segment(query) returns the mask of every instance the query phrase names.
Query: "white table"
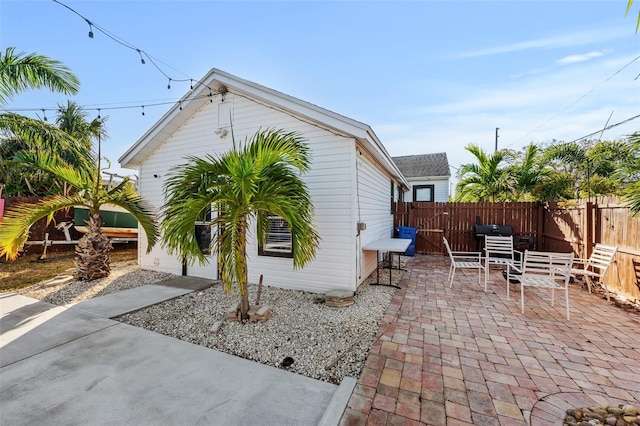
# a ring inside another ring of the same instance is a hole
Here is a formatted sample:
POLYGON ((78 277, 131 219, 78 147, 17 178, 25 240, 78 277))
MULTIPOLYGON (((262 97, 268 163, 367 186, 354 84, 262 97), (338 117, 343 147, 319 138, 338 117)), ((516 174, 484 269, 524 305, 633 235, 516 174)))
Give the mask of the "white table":
POLYGON ((412 239, 387 238, 383 238, 371 242, 362 247, 362 250, 371 251, 376 251, 376 283, 372 283, 372 285, 387 285, 397 288, 401 287, 392 284, 392 253, 398 253, 398 263, 400 268, 400 254, 405 252, 412 242, 412 239), (388 252, 389 266, 389 284, 384 284, 379 282, 379 271, 378 252, 388 252))

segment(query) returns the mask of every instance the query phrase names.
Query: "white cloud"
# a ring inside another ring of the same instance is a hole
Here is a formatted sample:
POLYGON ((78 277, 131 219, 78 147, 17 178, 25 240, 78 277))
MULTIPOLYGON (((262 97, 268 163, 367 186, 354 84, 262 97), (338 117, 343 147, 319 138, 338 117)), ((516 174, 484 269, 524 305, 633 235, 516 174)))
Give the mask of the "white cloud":
POLYGON ((604 52, 589 52, 585 54, 579 54, 566 56, 556 61, 556 63, 563 64, 571 64, 580 62, 584 62, 594 58, 600 57, 604 55, 604 52))
POLYGON ((536 49, 542 49, 557 48, 581 46, 608 41, 628 36, 627 29, 615 27, 615 28, 608 27, 595 29, 578 31, 559 35, 518 42, 464 52, 460 53, 457 57, 464 58, 469 58, 494 55, 536 49))

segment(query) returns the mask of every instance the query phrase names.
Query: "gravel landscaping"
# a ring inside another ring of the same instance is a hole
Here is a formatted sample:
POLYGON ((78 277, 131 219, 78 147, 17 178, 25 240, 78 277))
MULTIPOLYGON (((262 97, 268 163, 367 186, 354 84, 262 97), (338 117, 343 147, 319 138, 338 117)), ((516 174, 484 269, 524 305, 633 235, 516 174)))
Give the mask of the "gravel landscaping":
MULTIPOLYGON (((396 289, 386 286, 370 286, 376 280, 375 271, 356 292, 353 305, 340 308, 331 308, 320 302, 317 294, 265 286, 261 295, 261 305, 268 305, 272 312, 271 318, 264 322, 239 322, 228 319, 228 311, 239 299, 236 293, 226 294, 221 284, 115 318, 120 321, 196 344, 216 349, 223 352, 333 383, 339 383, 345 376, 358 377, 362 369, 382 318, 396 289), (214 331, 217 322, 222 324, 218 331, 214 331)), ((18 290, 20 294, 54 304, 64 305, 143 285, 154 283, 170 278, 172 274, 140 269, 134 261, 113 263, 110 277, 87 282, 73 281, 62 284, 40 283, 18 290)), ((256 301, 257 285, 249 285, 250 302, 256 301)), ((392 270, 392 281, 397 285, 402 275, 402 271, 392 270)), ((388 280, 388 269, 381 273, 380 281, 388 280)))
MULTIPOLYGON (((363 367, 381 320, 393 296, 395 289, 389 287, 364 284, 356 292, 354 305, 342 308, 331 308, 319 302, 316 294, 264 286, 261 297, 261 305, 269 305, 273 312, 272 317, 264 322, 250 322, 242 323, 228 319, 228 309, 238 301, 238 295, 225 293, 222 284, 116 318, 117 320, 268 365, 286 369, 309 377, 338 384, 345 376, 358 377, 363 367), (215 333, 212 329, 220 320, 223 326, 215 333)), ((252 302, 258 287, 250 284, 249 292, 252 302)), ((400 279, 401 271, 393 271, 396 283, 400 279)))

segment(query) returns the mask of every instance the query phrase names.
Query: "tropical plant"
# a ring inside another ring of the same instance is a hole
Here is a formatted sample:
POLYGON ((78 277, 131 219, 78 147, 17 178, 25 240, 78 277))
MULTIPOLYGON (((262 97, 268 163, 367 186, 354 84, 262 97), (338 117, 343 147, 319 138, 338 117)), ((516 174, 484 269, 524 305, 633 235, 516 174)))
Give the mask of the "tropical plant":
POLYGON ((633 155, 634 161, 628 163, 626 168, 621 170, 621 172, 626 178, 631 180, 625 189, 624 194, 624 198, 630 208, 632 213, 636 216, 640 216, 640 156, 636 154, 640 153, 640 132, 636 132, 628 138, 629 148, 633 155))
POLYGON ((566 182, 571 182, 572 198, 578 198, 602 195, 612 195, 621 193, 627 181, 619 172, 635 161, 633 152, 626 141, 620 140, 616 141, 593 141, 561 143, 549 146, 545 151, 543 158, 548 167, 567 176, 566 182))
POLYGON ((488 154, 475 144, 471 144, 464 148, 476 157, 477 163, 462 164, 458 172, 459 181, 456 187, 456 201, 470 202, 479 201, 506 201, 509 197, 511 179, 504 165, 507 158, 508 153, 502 149, 492 154, 488 154))
POLYGON ((301 268, 313 259, 319 243, 319 237, 313 227, 313 206, 307 187, 299 175, 309 170, 310 161, 309 150, 299 133, 268 129, 256 133, 241 145, 237 145, 234 138, 232 150, 217 156, 208 155, 204 158, 188 157, 188 162, 173 169, 164 187, 166 195, 161 226, 164 247, 172 254, 178 254, 192 263, 197 260, 202 264, 208 262, 198 244, 194 230, 197 222, 203 220, 208 210, 215 213, 209 224, 213 230, 211 247, 217 254, 218 264, 227 292, 235 285, 240 293, 240 311, 242 319, 247 319, 249 307, 248 285, 248 270, 246 253, 247 235, 252 218, 256 221, 256 237, 259 245, 264 245, 269 233, 269 215, 276 215, 288 222, 292 235, 293 268, 301 268))
POLYGON ((21 204, 5 212, 0 229, 0 257, 4 256, 9 260, 16 259, 21 248, 28 238, 30 227, 38 220, 46 217, 48 222, 52 221, 54 212, 72 207, 86 207, 89 211, 88 232, 80 239, 76 248, 76 278, 80 280, 90 280, 110 275, 109 252, 111 248, 110 240, 102 233, 102 221, 99 210, 104 205, 109 204, 122 207, 136 218, 146 234, 148 242, 147 252, 154 246, 157 238, 157 230, 152 214, 152 209, 141 199, 130 181, 126 179, 110 190, 103 183, 98 166, 84 170, 79 170, 75 167, 66 163, 58 157, 45 153, 19 152, 14 159, 21 163, 28 164, 47 172, 65 182, 76 190, 70 195, 55 195, 33 204, 21 204))
POLYGON ((6 190, 7 195, 24 195, 47 196, 60 193, 67 194, 69 189, 63 181, 58 180, 53 176, 29 165, 13 161, 16 154, 22 151, 29 152, 47 152, 59 156, 63 161, 81 170, 96 167, 92 151, 93 139, 106 136, 104 125, 105 117, 88 121, 85 112, 70 100, 66 106, 59 105, 58 113, 55 120, 57 127, 41 121, 10 113, 0 115, 0 129, 4 129, 5 138, 0 139, 0 156, 3 166, 0 170, 0 180, 8 183, 6 190))
MULTIPOLYGON (((50 124, 14 113, 1 113, 0 118, 0 181, 5 183, 5 195, 47 195, 61 191, 58 183, 45 173, 33 169, 26 165, 16 165, 11 162, 16 153, 23 151, 57 153, 71 163, 86 162, 91 153, 91 146, 80 147, 67 133, 50 124)), ((5 50, 4 54, 0 53, 0 105, 5 105, 14 95, 29 89, 46 88, 66 94, 75 94, 79 86, 78 80, 62 63, 37 54, 15 53, 15 48, 10 47, 5 50)))
POLYGON ((0 53, 0 105, 3 105, 16 94, 27 90, 45 88, 66 94, 76 94, 79 88, 79 82, 76 76, 65 66, 60 62, 35 53, 27 54, 23 53, 15 54, 15 47, 7 47, 4 54, 0 53))
POLYGON ((510 197, 512 201, 529 201, 536 200, 532 193, 538 185, 542 183, 548 174, 543 162, 540 159, 541 150, 536 144, 532 143, 523 149, 523 153, 513 152, 508 156, 512 159, 511 164, 506 168, 505 173, 508 177, 506 179, 509 184, 511 195, 510 197))

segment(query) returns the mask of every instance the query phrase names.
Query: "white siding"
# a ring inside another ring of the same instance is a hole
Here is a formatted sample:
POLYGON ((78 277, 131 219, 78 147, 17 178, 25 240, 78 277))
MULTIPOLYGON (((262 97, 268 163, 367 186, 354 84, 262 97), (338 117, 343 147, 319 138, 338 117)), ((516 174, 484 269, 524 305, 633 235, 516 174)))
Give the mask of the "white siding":
POLYGON ((357 221, 366 223, 366 230, 361 231, 358 243, 357 251, 360 257, 360 263, 358 267, 358 284, 368 277, 376 268, 377 260, 376 251, 363 251, 361 247, 380 238, 388 238, 393 236, 393 217, 391 213, 391 178, 363 152, 357 157, 357 184, 356 207, 357 221))
POLYGON ((408 178, 408 183, 409 181, 411 187, 405 194, 404 201, 409 202, 413 201, 413 185, 434 185, 434 202, 447 202, 449 198, 449 178, 408 178))
MULTIPOLYGON (((301 289, 316 292, 322 292, 332 289, 356 289, 355 263, 354 186, 352 182, 355 159, 355 140, 345 138, 243 97, 228 93, 225 102, 232 102, 233 130, 237 142, 243 141, 260 129, 275 128, 300 132, 306 139, 311 149, 312 161, 311 170, 303 177, 308 186, 315 208, 314 226, 322 239, 315 259, 301 270, 293 270, 292 259, 263 256, 259 256, 256 242, 251 232, 247 247, 249 266, 249 282, 257 283, 260 275, 264 274, 264 284, 286 288, 301 289)), ((200 156, 228 151, 231 146, 231 134, 222 139, 213 133, 218 127, 218 101, 208 103, 147 158, 141 168, 140 194, 157 207, 162 204, 162 185, 170 168, 183 162, 186 155, 200 156), (161 176, 154 179, 154 173, 161 176)), ((150 267, 180 273, 181 265, 179 260, 166 254, 158 245, 148 256, 140 245, 140 264, 144 267, 150 267), (154 259, 159 259, 159 265, 154 267, 154 259)), ((188 275, 205 276, 216 273, 215 262, 208 268, 189 267, 188 275)), ((388 216, 388 199, 386 210, 388 216)))

